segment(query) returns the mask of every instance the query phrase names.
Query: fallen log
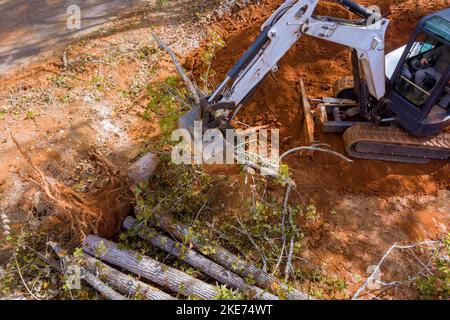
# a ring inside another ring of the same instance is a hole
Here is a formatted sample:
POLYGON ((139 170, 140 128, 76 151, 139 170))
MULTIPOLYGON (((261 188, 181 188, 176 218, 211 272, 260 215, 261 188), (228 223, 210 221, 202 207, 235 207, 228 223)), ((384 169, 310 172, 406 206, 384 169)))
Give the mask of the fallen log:
MULTIPOLYGON (((84 268, 80 268, 80 275, 81 279, 88 283, 91 287, 97 291, 108 300, 129 300, 125 297, 115 291, 109 287, 98 278, 84 268)), ((65 266, 69 265, 71 263, 71 259, 69 257, 59 244, 55 242, 49 242, 49 244, 52 249, 56 254, 60 260, 60 265, 53 267, 58 271, 66 275, 66 270, 65 266)))
POLYGON ((120 267, 138 275, 150 281, 158 284, 182 295, 189 297, 195 297, 208 300, 213 299, 218 295, 218 291, 216 287, 199 280, 184 273, 178 270, 163 264, 155 260, 145 256, 141 256, 138 252, 130 250, 120 250, 115 243, 109 241, 93 235, 89 235, 84 241, 82 246, 85 253, 112 264, 120 267))
POLYGON ((142 297, 148 300, 176 300, 175 298, 158 289, 153 287, 119 271, 109 266, 97 259, 83 253, 83 258, 84 268, 91 273, 97 276, 111 286, 117 289, 121 293, 127 296, 137 296, 142 297))
POLYGON ((83 272, 82 279, 87 282, 90 286, 99 292, 106 298, 109 300, 128 300, 126 297, 116 292, 107 285, 97 277, 95 276, 91 273, 85 270, 83 270, 83 272))
POLYGON ((190 265, 198 269, 209 276, 223 284, 247 294, 250 298, 254 298, 264 300, 278 300, 279 298, 272 294, 268 293, 257 287, 249 285, 240 277, 216 263, 213 262, 202 255, 188 248, 182 244, 171 239, 159 233, 154 229, 141 225, 137 225, 135 219, 131 217, 127 217, 123 225, 128 230, 135 228, 138 236, 143 239, 149 242, 155 246, 169 253, 190 265))
MULTIPOLYGON (((157 156, 150 152, 140 158, 129 167, 127 171, 128 178, 130 179, 134 187, 140 184, 149 180, 156 170, 158 165, 158 161, 157 156)), ((134 188, 131 189, 134 190, 134 188)))
MULTIPOLYGON (((254 279, 256 285, 273 293, 291 300, 308 300, 307 295, 294 289, 290 289, 287 285, 277 278, 238 257, 221 246, 212 244, 212 241, 198 234, 192 234, 188 227, 176 221, 172 215, 165 213, 154 213, 153 216, 157 225, 185 244, 190 244, 201 253, 225 268, 234 272, 244 278, 250 278, 254 279)), ((141 207, 134 208, 139 212, 145 210, 141 207)))

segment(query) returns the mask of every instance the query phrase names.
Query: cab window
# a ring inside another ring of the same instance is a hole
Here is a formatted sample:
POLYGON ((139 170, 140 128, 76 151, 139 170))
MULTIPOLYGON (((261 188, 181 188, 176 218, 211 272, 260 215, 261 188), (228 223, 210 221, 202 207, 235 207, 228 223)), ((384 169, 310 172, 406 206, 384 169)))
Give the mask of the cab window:
POLYGON ((418 107, 424 106, 434 91, 442 77, 445 73, 449 65, 450 55, 450 51, 442 42, 424 34, 420 34, 416 39, 408 54, 400 75, 396 81, 395 88, 397 92, 418 107))

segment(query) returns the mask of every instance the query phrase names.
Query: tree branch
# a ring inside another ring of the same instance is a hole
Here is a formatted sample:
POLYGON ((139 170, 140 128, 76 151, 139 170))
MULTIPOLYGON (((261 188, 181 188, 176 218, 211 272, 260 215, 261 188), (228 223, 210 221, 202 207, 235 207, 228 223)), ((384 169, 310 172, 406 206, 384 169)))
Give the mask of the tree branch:
POLYGON ((320 148, 315 146, 304 146, 300 147, 294 148, 290 150, 281 155, 280 160, 281 161, 286 157, 291 154, 301 151, 305 150, 312 151, 328 153, 338 157, 347 162, 351 163, 355 162, 354 161, 350 159, 339 153, 332 150, 320 148))
MULTIPOLYGON (((360 295, 366 288, 370 281, 374 280, 374 276, 379 272, 381 266, 394 249, 409 249, 417 247, 423 245, 431 245, 441 243, 438 241, 424 241, 426 242, 421 242, 416 244, 410 245, 400 246, 396 243, 389 248, 383 256, 380 261, 375 267, 372 273, 367 279, 364 283, 357 291, 354 295, 352 299, 352 300, 356 300, 360 295)), ((426 269, 423 269, 419 274, 423 272, 426 269)))
POLYGON ((288 184, 285 196, 282 213, 282 223, 281 227, 282 235, 282 248, 280 252, 280 257, 279 255, 278 261, 271 275, 275 275, 282 261, 286 245, 286 244, 285 223, 287 211, 288 209, 287 208, 290 194, 292 190, 292 184, 288 184))
POLYGON ((154 39, 157 43, 160 49, 164 49, 170 56, 176 68, 182 79, 185 83, 186 84, 188 89, 191 93, 194 101, 197 106, 201 105, 200 104, 200 97, 198 92, 192 81, 190 80, 185 71, 179 62, 175 54, 170 47, 163 42, 155 33, 151 33, 154 39))

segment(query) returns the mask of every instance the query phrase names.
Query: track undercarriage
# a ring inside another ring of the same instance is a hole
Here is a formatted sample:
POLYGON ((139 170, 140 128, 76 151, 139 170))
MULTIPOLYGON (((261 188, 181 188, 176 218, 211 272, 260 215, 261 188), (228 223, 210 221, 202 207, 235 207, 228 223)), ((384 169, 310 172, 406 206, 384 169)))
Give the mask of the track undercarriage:
POLYGON ((344 99, 326 98, 316 107, 319 111, 324 133, 344 133, 343 136, 347 153, 351 156, 355 158, 389 161, 408 163, 427 163, 433 160, 450 160, 450 133, 442 133, 436 136, 426 137, 418 137, 411 135, 404 130, 391 124, 386 126, 367 123, 361 120, 351 120, 353 116, 357 116, 359 108, 354 101, 344 99))

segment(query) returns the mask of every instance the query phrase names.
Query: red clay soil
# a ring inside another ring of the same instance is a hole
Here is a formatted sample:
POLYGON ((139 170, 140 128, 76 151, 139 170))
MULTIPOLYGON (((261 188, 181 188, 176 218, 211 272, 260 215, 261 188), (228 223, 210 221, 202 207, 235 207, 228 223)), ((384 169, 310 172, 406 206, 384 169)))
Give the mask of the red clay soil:
MULTIPOLYGON (((299 146, 301 142, 302 127, 299 125, 301 116, 298 87, 300 78, 304 79, 308 97, 332 96, 332 83, 340 78, 351 74, 351 49, 304 35, 279 63, 279 70, 274 77, 267 77, 238 116, 238 120, 251 125, 267 124, 274 128, 279 128, 284 150, 299 146)), ((427 165, 411 165, 376 161, 356 160, 354 164, 346 164, 329 155, 317 154, 314 159, 292 156, 288 159, 288 163, 299 186, 310 186, 345 192, 384 195, 423 193, 429 194, 449 187, 450 163, 437 161, 427 165)), ((227 19, 215 27, 227 44, 218 51, 211 67, 217 74, 215 78, 219 82, 230 68, 250 45, 258 34, 262 23, 283 1, 264 1, 258 6, 252 6, 240 11, 237 18, 227 19)), ((407 42, 418 20, 423 16, 446 7, 448 2, 444 0, 432 1, 393 1, 390 8, 386 0, 378 1, 383 11, 391 21, 387 37, 387 52, 401 46, 407 42)), ((334 3, 321 2, 316 10, 316 14, 346 18, 350 18, 351 14, 341 6, 334 3)), ((320 125, 316 125, 316 142, 330 144, 334 150, 345 153, 341 135, 321 133, 320 125)), ((202 48, 186 60, 187 67, 197 71, 204 69, 200 58, 202 48)), ((367 5, 375 2, 366 1, 367 5)))

